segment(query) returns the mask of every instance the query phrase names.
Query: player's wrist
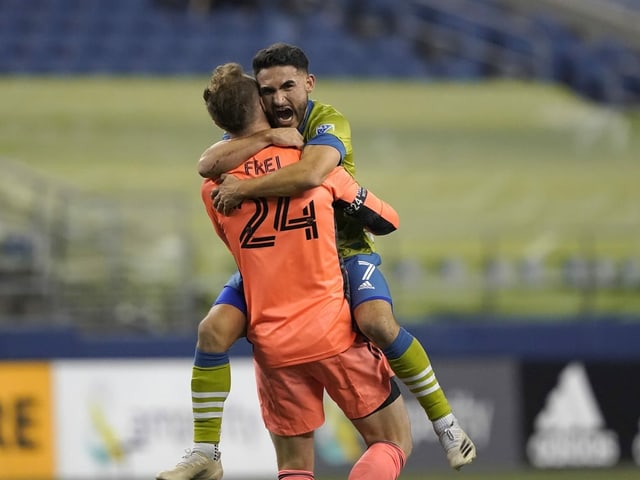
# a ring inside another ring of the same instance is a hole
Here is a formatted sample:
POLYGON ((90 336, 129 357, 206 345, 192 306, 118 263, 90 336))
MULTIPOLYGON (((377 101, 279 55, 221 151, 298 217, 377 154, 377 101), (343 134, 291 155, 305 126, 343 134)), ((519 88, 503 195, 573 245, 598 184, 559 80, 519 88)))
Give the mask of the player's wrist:
POLYGON ((253 179, 245 179, 237 182, 236 195, 243 200, 250 198, 252 198, 252 185, 253 179))
POLYGON ((267 129, 258 132, 255 134, 260 148, 261 149, 273 144, 274 142, 274 138, 273 129, 267 129))

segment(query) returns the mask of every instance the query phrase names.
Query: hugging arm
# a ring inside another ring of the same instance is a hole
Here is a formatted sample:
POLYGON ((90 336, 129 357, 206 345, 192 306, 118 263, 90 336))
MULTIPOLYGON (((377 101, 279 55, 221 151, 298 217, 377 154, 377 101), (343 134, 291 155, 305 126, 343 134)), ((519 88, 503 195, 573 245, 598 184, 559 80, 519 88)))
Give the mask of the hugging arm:
POLYGON ((217 180, 222 174, 235 168, 267 146, 272 145, 300 148, 304 145, 301 134, 294 128, 274 128, 259 131, 248 136, 222 140, 212 145, 205 150, 200 157, 197 165, 198 173, 203 177, 217 180))
POLYGON ((322 145, 309 145, 304 148, 301 160, 269 174, 234 182, 225 181, 214 189, 212 195, 214 208, 218 211, 227 215, 246 198, 267 197, 292 196, 320 185, 340 161, 340 153, 333 147, 322 145))

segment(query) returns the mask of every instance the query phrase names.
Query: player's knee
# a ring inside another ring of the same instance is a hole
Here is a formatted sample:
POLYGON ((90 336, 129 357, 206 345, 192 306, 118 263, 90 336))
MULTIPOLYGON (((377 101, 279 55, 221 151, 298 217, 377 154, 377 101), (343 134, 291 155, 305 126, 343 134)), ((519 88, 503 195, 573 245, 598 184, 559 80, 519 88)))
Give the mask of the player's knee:
POLYGON ((369 339, 380 348, 385 348, 391 344, 396 338, 399 332, 400 328, 393 315, 390 305, 383 301, 364 302, 356 308, 354 312, 354 316, 359 329, 369 339), (372 304, 377 303, 377 305, 372 304))
POLYGON ((225 344, 223 336, 216 330, 214 322, 210 321, 210 317, 206 316, 200 323, 198 327, 197 344, 197 349, 211 353, 222 353, 229 349, 225 344))
POLYGON ((211 353, 225 353, 241 335, 238 333, 237 329, 231 328, 226 318, 213 308, 200 323, 198 327, 197 344, 197 349, 211 353))

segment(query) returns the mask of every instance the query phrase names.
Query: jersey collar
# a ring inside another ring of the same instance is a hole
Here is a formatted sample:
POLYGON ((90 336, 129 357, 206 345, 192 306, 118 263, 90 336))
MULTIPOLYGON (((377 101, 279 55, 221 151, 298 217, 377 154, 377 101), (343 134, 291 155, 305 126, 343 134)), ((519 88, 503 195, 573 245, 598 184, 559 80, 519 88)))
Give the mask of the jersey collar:
POLYGON ((304 133, 310 114, 315 104, 315 102, 314 101, 309 99, 307 105, 304 118, 303 120, 298 127, 298 131, 302 134, 304 133))

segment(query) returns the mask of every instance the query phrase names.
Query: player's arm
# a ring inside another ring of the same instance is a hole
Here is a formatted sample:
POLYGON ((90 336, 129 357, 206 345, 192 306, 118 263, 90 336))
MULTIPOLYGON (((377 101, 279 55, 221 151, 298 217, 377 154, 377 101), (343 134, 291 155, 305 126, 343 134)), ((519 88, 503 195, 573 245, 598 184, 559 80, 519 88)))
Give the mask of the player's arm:
POLYGON ((357 218, 367 230, 376 235, 386 235, 396 230, 399 226, 400 219, 398 213, 392 206, 361 186, 342 168, 335 168, 328 177, 326 183, 328 187, 332 188, 334 197, 334 208, 341 208, 347 215, 357 218))
POLYGON ((247 159, 254 155, 269 145, 302 148, 304 144, 302 136, 295 128, 273 128, 260 131, 248 136, 222 140, 208 147, 202 154, 197 165, 198 173, 205 178, 217 179, 224 173, 229 171, 243 163, 247 159))
POLYGON ((296 162, 270 174, 234 182, 225 182, 213 191, 214 208, 220 212, 227 214, 231 211, 246 198, 293 196, 311 188, 321 185, 329 173, 341 162, 341 153, 333 147, 326 145, 307 145, 304 149, 300 161, 296 162), (224 190, 224 195, 218 194, 224 190))

